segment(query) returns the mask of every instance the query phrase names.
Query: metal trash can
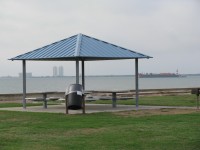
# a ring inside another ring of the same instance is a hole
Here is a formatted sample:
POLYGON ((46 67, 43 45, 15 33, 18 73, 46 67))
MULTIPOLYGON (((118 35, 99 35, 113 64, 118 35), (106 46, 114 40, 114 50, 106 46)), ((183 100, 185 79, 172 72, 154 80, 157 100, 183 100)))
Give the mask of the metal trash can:
POLYGON ((77 110, 82 108, 83 98, 84 94, 83 90, 83 86, 79 84, 71 84, 66 91, 65 96, 66 96, 68 107, 67 105, 68 109, 77 110))
POLYGON ((194 88, 193 90, 192 88, 191 94, 196 94, 198 97, 200 94, 200 88, 194 88))

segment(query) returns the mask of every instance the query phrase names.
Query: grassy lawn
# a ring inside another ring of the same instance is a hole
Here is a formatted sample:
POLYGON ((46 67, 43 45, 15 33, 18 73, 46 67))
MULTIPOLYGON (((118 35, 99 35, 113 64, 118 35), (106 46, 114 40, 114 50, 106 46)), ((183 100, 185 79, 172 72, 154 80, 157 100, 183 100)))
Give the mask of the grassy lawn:
MULTIPOLYGON (((196 96, 194 95, 178 95, 174 96, 150 96, 140 97, 139 104, 142 105, 146 105, 163 106, 196 106, 196 96)), ((117 100, 117 104, 120 104, 131 105, 135 104, 135 100, 131 99, 133 100, 117 100)), ((110 100, 97 100, 99 101, 89 102, 88 103, 105 104, 110 104, 113 102, 110 100)))
POLYGON ((171 150, 198 150, 200 147, 200 113, 196 112, 188 114, 166 115, 152 115, 148 116, 126 115, 125 116, 113 113, 101 113, 82 115, 68 115, 60 114, 42 113, 18 112, 0 111, 0 150, 42 150, 46 149, 51 150, 64 150, 68 149, 73 150, 94 150, 92 149, 101 150, 138 150, 142 149, 153 150, 158 150, 162 149, 171 150))

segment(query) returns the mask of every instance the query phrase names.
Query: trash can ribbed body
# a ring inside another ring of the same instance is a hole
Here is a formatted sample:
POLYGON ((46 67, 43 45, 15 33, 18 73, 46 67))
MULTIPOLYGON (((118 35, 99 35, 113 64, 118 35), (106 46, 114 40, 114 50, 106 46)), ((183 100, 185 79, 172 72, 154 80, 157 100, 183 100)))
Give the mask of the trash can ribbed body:
POLYGON ((78 84, 71 84, 68 88, 65 94, 66 98, 67 96, 68 105, 68 109, 72 109, 75 110, 80 109, 82 108, 83 98, 83 89, 82 85, 78 84))

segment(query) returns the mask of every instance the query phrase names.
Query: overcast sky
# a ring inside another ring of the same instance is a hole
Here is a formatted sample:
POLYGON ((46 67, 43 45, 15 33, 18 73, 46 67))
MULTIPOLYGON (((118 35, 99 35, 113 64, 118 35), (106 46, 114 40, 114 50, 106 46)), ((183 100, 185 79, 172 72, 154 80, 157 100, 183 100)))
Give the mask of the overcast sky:
MULTIPOLYGON (((154 57, 153 59, 139 59, 139 72, 151 72, 155 73, 166 72, 174 72, 178 69, 180 73, 200 73, 200 0, 0 0, 0 76, 17 76, 22 69, 22 61, 10 61, 8 59, 54 42, 71 36, 80 33, 90 36, 154 57)), ((121 61, 108 61, 86 62, 86 75, 97 75, 134 74, 134 60, 123 60, 121 61)), ((27 61, 27 72, 31 72, 36 76, 53 74, 53 66, 58 66, 62 65, 64 68, 65 75, 75 75, 75 62, 43 62, 27 61)))

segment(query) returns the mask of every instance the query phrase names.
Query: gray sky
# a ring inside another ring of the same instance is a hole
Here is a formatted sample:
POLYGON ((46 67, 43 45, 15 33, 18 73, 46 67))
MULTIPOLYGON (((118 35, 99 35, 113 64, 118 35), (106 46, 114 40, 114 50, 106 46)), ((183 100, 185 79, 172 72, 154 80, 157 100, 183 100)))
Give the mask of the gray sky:
MULTIPOLYGON (((22 65, 21 61, 14 61, 6 60, 18 55, 35 49, 76 34, 80 33, 100 39, 154 57, 153 59, 143 59, 139 60, 139 72, 151 72, 155 73, 166 72, 174 72, 178 69, 180 73, 200 73, 200 67, 199 63, 200 53, 200 0, 0 0, 0 76, 6 76, 8 75, 17 76, 20 71, 21 73, 22 65)), ((86 62, 86 75, 100 75, 105 74, 109 75, 118 74, 134 74, 134 60, 124 60, 120 61, 108 61, 86 62)), ((29 61, 27 64, 27 72, 31 72, 35 75, 52 75, 53 66, 59 66, 63 64, 65 75, 75 75, 75 62, 39 62, 29 61)))

